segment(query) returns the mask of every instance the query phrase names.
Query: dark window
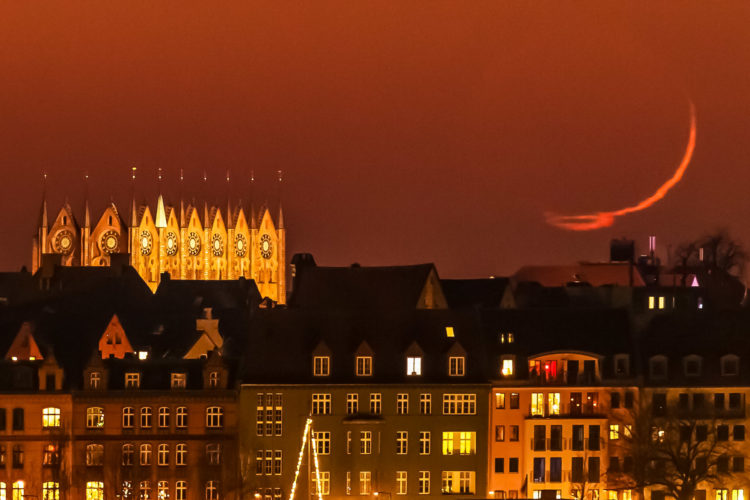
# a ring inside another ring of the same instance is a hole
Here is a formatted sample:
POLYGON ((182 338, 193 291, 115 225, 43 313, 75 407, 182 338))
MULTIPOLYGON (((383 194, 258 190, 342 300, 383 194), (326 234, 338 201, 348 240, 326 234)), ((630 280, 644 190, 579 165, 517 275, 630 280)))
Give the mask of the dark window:
POLYGON ((573 425, 572 445, 571 446, 573 451, 582 451, 584 447, 584 425, 573 425))
POLYGON ((533 461, 533 482, 537 483, 541 483, 545 482, 545 457, 535 457, 533 461))
POLYGON ((629 391, 625 393, 625 407, 629 409, 633 408, 634 400, 634 393, 629 391))
POLYGON ((559 457, 551 457, 550 460, 550 473, 549 482, 562 482, 562 459, 559 457))
POLYGON ((510 432, 509 441, 518 441, 519 439, 519 426, 517 425, 511 425, 510 428, 510 432))
POLYGON ((571 465, 571 481, 576 483, 580 483, 584 481, 584 466, 583 457, 573 457, 571 465))
POLYGON ((552 425, 550 428, 550 451, 562 451, 562 425, 552 425))
POLYGON ((737 456, 732 458, 732 471, 735 472, 744 472, 744 457, 740 456, 737 456))
POLYGON ((611 408, 615 409, 616 408, 620 408, 620 402, 621 396, 619 392, 614 392, 612 393, 611 394, 611 408))
POLYGON ((5 431, 7 426, 6 421, 6 409, 4 408, 0 408, 0 430, 5 431))
POLYGON ((715 409, 719 410, 723 410, 725 407, 725 394, 721 393, 715 393, 714 396, 714 405, 715 409))
MULTIPOLYGON (((600 425, 589 425, 589 438, 588 449, 592 451, 596 451, 600 449, 600 425)), ((598 472, 597 475, 598 478, 598 472)))
POLYGON ((707 440, 708 430, 707 426, 705 425, 697 425, 696 428, 696 441, 701 442, 703 442, 707 440))
POLYGON ((741 424, 737 425, 734 425, 733 430, 733 439, 736 441, 744 441, 745 439, 745 426, 741 424))
POLYGON ((599 457, 588 457, 588 481, 595 483, 600 481, 600 461, 599 457))
POLYGON ((658 491, 652 491, 651 495, 651 499, 654 500, 666 500, 666 492, 664 491, 660 491, 656 490, 658 491))
POLYGON ((517 458, 509 458, 508 465, 508 472, 511 473, 518 473, 519 467, 519 459, 517 458))
POLYGON ((20 408, 13 408, 13 414, 12 430, 24 430, 24 409, 20 408))
POLYGON ((4 445, 0 445, 0 467, 4 468, 6 465, 6 446, 4 445))
POLYGON ((518 409, 519 407, 519 394, 517 393, 511 393, 510 398, 510 409, 518 409))
POLYGON ((46 375, 46 390, 48 391, 52 391, 56 390, 56 378, 54 374, 50 374, 46 375))
POLYGON ((732 410, 740 409, 742 405, 742 401, 741 394, 739 393, 730 393, 729 396, 729 409, 734 409, 732 410))
POLYGON ((727 425, 718 425, 716 429, 717 435, 717 440, 720 441, 728 441, 729 439, 729 426, 727 425))
POLYGON ((620 462, 619 457, 610 457, 609 464, 609 472, 618 473, 620 472, 620 462))
POLYGON ((717 472, 722 474, 726 474, 729 473, 729 457, 725 456, 720 456, 722 457, 718 457, 716 464, 717 464, 717 472))
POLYGON ((654 415, 658 415, 663 416, 666 412, 666 394, 662 393, 654 393, 652 399, 652 411, 654 415))
POLYGON ((534 425, 534 451, 545 451, 546 447, 546 427, 543 425, 534 425))
POLYGON ((589 384, 593 384, 595 381, 595 375, 596 371, 595 369, 596 365, 594 360, 584 360, 583 373, 584 383, 589 384))
POLYGON ((576 360, 569 360, 567 363, 567 381, 569 385, 576 385, 578 382, 579 362, 576 360))
POLYGON ((680 441, 686 443, 690 441, 692 432, 692 428, 688 425, 680 425, 680 441))
POLYGON ((623 472, 627 473, 629 474, 633 472, 634 468, 634 460, 632 456, 627 456, 624 458, 623 465, 623 472))
POLYGON ((22 445, 14 445, 13 448, 12 460, 12 464, 13 468, 23 468, 24 464, 24 453, 22 445))
POLYGON ((495 473, 503 473, 504 471, 504 458, 495 458, 495 473))
POLYGON ((681 410, 685 410, 689 409, 689 395, 686 393, 680 393, 678 397, 678 408, 681 410))
POLYGON ((696 474, 700 474, 702 475, 707 473, 708 469, 708 461, 706 456, 697 456, 695 462, 695 466, 696 474))
POLYGON ((616 359, 616 374, 621 375, 626 375, 628 371, 627 360, 628 359, 624 357, 620 357, 616 359))
POLYGON ((576 416, 580 416, 582 413, 582 393, 578 392, 572 392, 570 396, 570 411, 571 415, 576 416))
POLYGON ((694 500, 706 500, 707 496, 706 495, 706 490, 702 489, 701 489, 694 491, 694 500))
POLYGON ((705 407, 706 403, 706 398, 704 393, 696 393, 694 394, 693 395, 693 408, 696 409, 701 409, 705 407))

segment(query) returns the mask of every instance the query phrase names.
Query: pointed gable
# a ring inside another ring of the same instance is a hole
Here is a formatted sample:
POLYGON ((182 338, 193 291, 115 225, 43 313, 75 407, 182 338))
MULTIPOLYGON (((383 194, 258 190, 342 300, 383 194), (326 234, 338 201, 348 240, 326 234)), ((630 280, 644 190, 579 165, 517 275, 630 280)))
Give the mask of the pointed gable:
POLYGON ((196 329, 199 335, 197 340, 183 357, 183 359, 199 359, 207 356, 212 351, 220 351, 223 345, 223 338, 220 333, 218 326, 220 321, 212 316, 212 308, 204 308, 203 317, 196 319, 196 329))
POLYGON ((33 336, 31 323, 24 322, 17 333, 5 357, 6 360, 39 360, 44 359, 40 350, 33 336))
POLYGON ((124 358, 125 354, 135 352, 128 339, 116 313, 111 319, 100 338, 98 345, 102 360, 110 357, 114 357, 120 359, 124 358))
POLYGON ((416 307, 419 309, 447 309, 447 302, 438 277, 436 269, 432 266, 425 281, 416 307))

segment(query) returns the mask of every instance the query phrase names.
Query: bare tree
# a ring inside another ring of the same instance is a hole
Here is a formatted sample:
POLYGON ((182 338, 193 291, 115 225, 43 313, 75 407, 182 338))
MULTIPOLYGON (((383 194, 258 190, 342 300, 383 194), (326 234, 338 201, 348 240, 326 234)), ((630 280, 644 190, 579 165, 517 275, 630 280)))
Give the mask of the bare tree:
POLYGON ((689 270, 700 269, 705 269, 710 271, 719 270, 735 277, 742 276, 749 257, 748 253, 740 242, 732 238, 726 229, 721 229, 694 240, 682 243, 676 247, 672 257, 676 262, 676 266, 683 274, 683 282, 689 270))

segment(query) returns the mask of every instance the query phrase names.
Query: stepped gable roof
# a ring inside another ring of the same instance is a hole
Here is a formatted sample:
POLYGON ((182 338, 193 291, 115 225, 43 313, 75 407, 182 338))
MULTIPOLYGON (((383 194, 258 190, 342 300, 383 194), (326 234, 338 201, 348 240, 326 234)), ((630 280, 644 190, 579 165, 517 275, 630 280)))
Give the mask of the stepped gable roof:
POLYGON ((250 323, 251 334, 247 340, 242 374, 243 382, 248 383, 481 383, 485 380, 486 367, 481 335, 473 313, 447 310, 341 311, 276 308, 256 311, 250 323), (467 352, 466 377, 447 376, 449 350, 457 343, 467 352), (355 355, 364 341, 373 351, 373 374, 370 378, 355 376, 355 355), (313 354, 324 343, 331 356, 330 377, 317 377, 313 375, 313 354), (410 377, 406 375, 406 352, 412 352, 415 341, 423 352, 422 376, 410 377), (446 326, 453 326, 455 337, 446 337, 446 326))
POLYGON ((373 309, 416 308, 431 272, 436 271, 433 263, 420 265, 377 267, 324 267, 310 266, 299 269, 289 303, 290 307, 317 308, 315 307, 350 309, 373 309))
POLYGON ((630 286, 632 277, 632 286, 639 287, 646 286, 636 268, 627 263, 589 263, 583 262, 573 265, 530 265, 521 267, 511 278, 514 283, 535 282, 545 287, 559 287, 574 283, 587 283, 594 287, 605 286, 630 286))
POLYGON ((494 278, 490 279, 441 279, 441 285, 449 305, 452 308, 470 307, 493 308, 499 307, 510 282, 509 278, 494 278))
POLYGON ((235 280, 172 280, 163 276, 154 296, 157 307, 166 310, 190 311, 196 318, 204 308, 209 307, 216 311, 246 308, 261 301, 261 297, 255 281, 242 278, 235 280))

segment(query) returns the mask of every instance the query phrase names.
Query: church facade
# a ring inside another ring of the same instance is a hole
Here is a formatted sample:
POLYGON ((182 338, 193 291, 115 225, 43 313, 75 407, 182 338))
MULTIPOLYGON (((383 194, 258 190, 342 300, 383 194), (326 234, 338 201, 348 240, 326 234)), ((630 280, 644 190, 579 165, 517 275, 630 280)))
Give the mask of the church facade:
POLYGON ((262 208, 257 216, 252 207, 248 218, 242 206, 227 206, 226 211, 204 203, 202 207, 181 203, 177 206, 167 206, 160 194, 154 211, 146 203, 139 206, 133 201, 128 225, 112 201, 93 225, 87 201, 84 208, 83 225, 79 224, 67 201, 53 221, 48 220, 46 198, 43 203, 38 229, 33 244, 32 271, 36 272, 50 254, 56 263, 65 266, 109 266, 114 261, 126 262, 134 267, 153 292, 157 288, 163 272, 168 272, 171 279, 204 280, 234 280, 242 277, 255 280, 261 295, 281 304, 286 302, 285 244, 286 240, 282 208, 274 221, 268 208, 262 208))

